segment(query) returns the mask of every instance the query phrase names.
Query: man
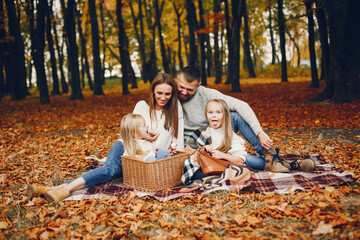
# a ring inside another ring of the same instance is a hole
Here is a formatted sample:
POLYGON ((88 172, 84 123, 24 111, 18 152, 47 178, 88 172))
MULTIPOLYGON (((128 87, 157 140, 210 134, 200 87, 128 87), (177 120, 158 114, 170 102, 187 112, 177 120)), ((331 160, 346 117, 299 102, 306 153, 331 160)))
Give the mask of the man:
MULTIPOLYGON (((184 119, 184 137, 185 141, 195 130, 202 126, 208 125, 208 124, 205 114, 205 107, 208 101, 214 99, 223 99, 227 104, 231 112, 231 116, 235 133, 239 130, 247 141, 252 145, 260 156, 264 156, 268 163, 271 158, 271 155, 277 155, 273 146, 273 142, 269 137, 262 129, 260 124, 255 114, 248 104, 245 102, 230 96, 225 95, 214 89, 208 88, 201 86, 200 77, 200 71, 196 68, 191 66, 187 66, 182 69, 177 78, 177 84, 179 99, 183 107, 184 119), (268 151, 264 151, 265 148, 268 151)), ((276 172, 289 172, 289 169, 283 166, 280 161, 276 161, 268 166, 269 170, 276 172)))

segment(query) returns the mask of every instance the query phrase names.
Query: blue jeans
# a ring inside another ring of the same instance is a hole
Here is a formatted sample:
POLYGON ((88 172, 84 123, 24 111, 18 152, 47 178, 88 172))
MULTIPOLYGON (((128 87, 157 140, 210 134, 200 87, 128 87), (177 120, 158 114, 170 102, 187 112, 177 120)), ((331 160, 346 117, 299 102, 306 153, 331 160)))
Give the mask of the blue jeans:
POLYGON ((160 148, 156 151, 155 156, 150 156, 146 158, 145 157, 145 161, 149 162, 152 161, 159 159, 167 158, 170 157, 170 153, 167 149, 163 148, 160 148))
MULTIPOLYGON (((117 140, 110 150, 107 156, 105 163, 101 166, 86 173, 85 173, 81 176, 85 181, 85 188, 86 188, 99 184, 104 183, 116 178, 122 177, 122 169, 121 156, 123 155, 124 151, 124 147, 122 142, 117 140)), ((70 181, 66 183, 70 183, 72 181, 70 181)))
POLYGON ((247 164, 245 165, 253 169, 261 170, 265 170, 264 169, 266 162, 264 158, 257 156, 248 154, 247 156, 246 154, 245 162, 243 163, 247 164))
POLYGON ((255 149, 257 153, 261 156, 264 149, 261 145, 261 144, 258 137, 257 136, 246 121, 244 121, 242 117, 236 112, 230 112, 231 117, 232 121, 232 124, 234 132, 237 133, 239 130, 243 136, 255 149))

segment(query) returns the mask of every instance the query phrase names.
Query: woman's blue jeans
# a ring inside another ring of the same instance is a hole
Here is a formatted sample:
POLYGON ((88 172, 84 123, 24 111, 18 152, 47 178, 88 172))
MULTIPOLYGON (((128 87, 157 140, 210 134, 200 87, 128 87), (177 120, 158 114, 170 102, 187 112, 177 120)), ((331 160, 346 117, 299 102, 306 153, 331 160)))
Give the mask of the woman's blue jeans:
MULTIPOLYGON (((116 178, 122 177, 122 169, 121 156, 123 155, 124 151, 124 147, 122 142, 117 140, 110 150, 107 156, 105 163, 101 166, 86 173, 85 173, 81 176, 85 181, 85 188, 93 186, 99 184, 104 183, 116 178)), ((70 183, 71 181, 67 182, 70 183)))
POLYGON ((256 152, 261 156, 264 149, 261 145, 261 144, 258 137, 257 136, 246 121, 244 121, 242 117, 236 112, 230 112, 231 117, 232 121, 232 124, 234 132, 236 133, 240 131, 244 138, 254 147, 256 152))
POLYGON ((247 164, 245 165, 253 169, 260 170, 264 170, 266 162, 264 158, 254 155, 252 155, 248 154, 247 156, 246 154, 245 162, 243 163, 247 164))

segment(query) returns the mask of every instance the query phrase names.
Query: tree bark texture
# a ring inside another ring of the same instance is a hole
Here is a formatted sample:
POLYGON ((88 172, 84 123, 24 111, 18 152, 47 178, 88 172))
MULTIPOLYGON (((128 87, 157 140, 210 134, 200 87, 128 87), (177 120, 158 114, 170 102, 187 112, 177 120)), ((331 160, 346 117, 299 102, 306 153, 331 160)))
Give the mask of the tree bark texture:
POLYGON ((190 56, 189 60, 188 65, 192 66, 196 66, 197 64, 197 59, 198 55, 196 43, 195 31, 198 29, 197 24, 195 6, 193 2, 193 0, 186 0, 187 20, 189 32, 189 42, 190 56))
POLYGON ((285 20, 283 12, 283 0, 277 0, 278 14, 279 35, 280 37, 280 46, 282 58, 281 61, 281 81, 284 82, 288 82, 287 71, 286 51, 285 46, 285 20))
POLYGON ((248 17, 246 0, 244 0, 244 6, 242 10, 243 11, 244 25, 244 34, 243 32, 244 40, 244 57, 246 60, 247 69, 249 74, 249 78, 255 78, 256 76, 253 63, 251 56, 250 47, 250 33, 248 17))
POLYGON ((10 90, 12 100, 19 100, 25 98, 28 94, 26 82, 26 73, 25 60, 24 45, 21 33, 19 16, 17 16, 15 6, 13 0, 5 0, 7 10, 9 35, 12 39, 8 42, 9 49, 10 54, 7 59, 8 69, 6 76, 6 81, 10 83, 10 90))
POLYGON ((321 46, 321 53, 322 51, 321 60, 321 72, 320 79, 325 79, 326 82, 328 78, 328 76, 327 75, 329 71, 329 49, 328 36, 327 21, 325 13, 324 5, 324 1, 316 1, 316 16, 318 24, 319 30, 319 35, 321 46))
POLYGON ((164 41, 162 34, 161 15, 161 13, 159 7, 158 0, 155 0, 154 3, 156 19, 156 22, 158 31, 158 35, 159 39, 160 47, 162 58, 163 69, 166 73, 170 72, 169 63, 168 59, 167 58, 166 49, 164 41))
POLYGON ((34 44, 34 62, 36 71, 37 81, 37 85, 39 89, 40 97, 40 103, 45 104, 49 103, 50 101, 48 90, 46 75, 45 71, 44 58, 45 36, 44 37, 45 31, 45 13, 47 1, 41 1, 38 3, 37 10, 36 25, 34 38, 32 44, 34 44))
POLYGON ((241 9, 244 3, 244 0, 239 1, 232 1, 232 20, 231 37, 228 41, 229 57, 228 65, 227 82, 231 83, 231 92, 241 92, 240 85, 240 38, 241 16, 241 9))
POLYGON ((88 4, 89 12, 91 27, 92 47, 93 57, 94 82, 94 95, 102 95, 104 94, 102 88, 102 74, 103 72, 101 66, 100 54, 99 35, 98 23, 97 18, 95 0, 88 0, 88 4))
POLYGON ((85 29, 85 34, 83 34, 83 33, 80 20, 80 13, 78 12, 77 24, 78 28, 79 35, 81 48, 81 55, 84 63, 82 64, 84 65, 83 70, 86 74, 88 82, 89 87, 92 92, 93 90, 93 84, 92 77, 90 73, 90 70, 88 58, 86 47, 86 26, 85 29))
MULTIPOLYGON (((207 83, 206 62, 206 57, 207 59, 205 48, 205 33, 199 33, 198 31, 198 37, 200 48, 200 52, 201 62, 200 60, 201 65, 200 69, 201 73, 201 84, 206 87, 207 83)), ((200 29, 206 28, 205 27, 205 23, 203 17, 204 13, 202 5, 202 0, 198 0, 199 9, 200 21, 200 29)))
POLYGON ((308 23, 308 41, 310 57, 311 69, 312 84, 309 86, 318 88, 319 86, 319 82, 317 69, 316 56, 315 48, 314 31, 314 22, 312 10, 312 0, 306 0, 305 3, 307 15, 308 23))
MULTIPOLYGON (((220 57, 219 46, 219 22, 217 18, 215 17, 214 24, 214 56, 215 76, 215 83, 217 84, 221 83, 222 79, 222 65, 220 57)), ((213 11, 215 15, 216 16, 220 11, 220 0, 214 0, 213 5, 213 11)))
POLYGON ((360 1, 342 0, 329 0, 325 2, 326 11, 328 15, 330 46, 330 61, 328 79, 326 87, 324 90, 315 100, 331 99, 334 103, 340 103, 354 101, 360 98, 360 15, 358 14, 360 11, 360 1))
POLYGON ((76 5, 75 0, 69 0, 68 5, 66 9, 65 20, 64 29, 65 27, 68 40, 68 52, 69 66, 70 74, 71 92, 70 99, 74 100, 77 99, 83 99, 81 88, 79 71, 78 50, 76 39, 75 22, 75 17, 76 5))
POLYGON ((48 1, 46 4, 46 36, 48 45, 48 49, 50 53, 51 73, 52 73, 53 87, 51 94, 54 95, 60 95, 59 82, 57 71, 56 57, 55 55, 54 44, 52 35, 51 31, 52 27, 52 20, 51 16, 52 8, 52 4, 49 5, 48 1))
POLYGON ((128 76, 129 72, 128 71, 129 69, 127 65, 128 62, 127 62, 126 58, 129 58, 128 46, 126 34, 124 27, 124 23, 123 21, 121 9, 122 1, 118 0, 117 3, 116 7, 116 11, 118 27, 119 48, 121 61, 122 67, 121 65, 122 73, 122 79, 123 95, 129 95, 128 82, 128 76))

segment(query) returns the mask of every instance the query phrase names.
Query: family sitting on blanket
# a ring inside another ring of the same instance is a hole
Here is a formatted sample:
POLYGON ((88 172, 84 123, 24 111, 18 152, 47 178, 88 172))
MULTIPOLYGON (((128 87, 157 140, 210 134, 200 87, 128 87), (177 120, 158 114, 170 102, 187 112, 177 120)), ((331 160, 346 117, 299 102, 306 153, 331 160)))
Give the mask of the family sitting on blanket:
MULTIPOLYGON (((265 156, 268 161, 267 166, 270 171, 279 172, 288 172, 290 168, 283 165, 281 159, 275 151, 272 141, 262 129, 256 116, 248 104, 240 100, 223 94, 216 90, 204 87, 200 85, 200 73, 198 69, 190 66, 187 66, 181 70, 177 78, 177 85, 172 77, 165 73, 159 73, 154 79, 151 85, 150 96, 149 102, 142 101, 138 102, 134 109, 133 113, 142 115, 152 131, 149 134, 148 141, 153 142, 155 147, 168 149, 172 143, 176 143, 176 150, 184 150, 184 142, 197 128, 208 125, 205 113, 205 107, 210 100, 215 99, 223 99, 229 107, 231 112, 232 125, 235 133, 239 130, 255 149, 259 156, 265 156)), ((76 190, 89 187, 109 181, 116 178, 122 177, 122 170, 121 157, 124 152, 124 146, 122 141, 116 141, 108 153, 106 161, 102 166, 84 174, 80 177, 72 181, 53 187, 49 187, 28 185, 28 195, 30 198, 44 194, 51 196, 47 198, 52 201, 60 201, 76 190)))

